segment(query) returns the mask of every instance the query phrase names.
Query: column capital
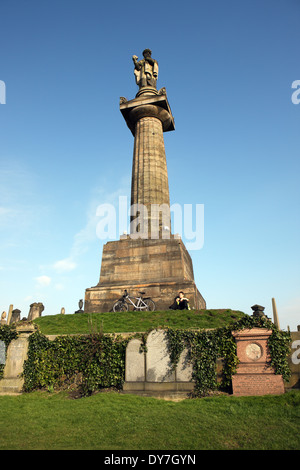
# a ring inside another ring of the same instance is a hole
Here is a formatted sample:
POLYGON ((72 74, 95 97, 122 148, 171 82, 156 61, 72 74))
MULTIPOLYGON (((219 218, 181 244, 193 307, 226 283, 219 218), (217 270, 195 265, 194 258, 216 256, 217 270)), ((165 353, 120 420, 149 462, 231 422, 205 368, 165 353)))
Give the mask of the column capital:
POLYGON ((144 117, 154 117, 159 119, 162 123, 164 132, 175 130, 174 118, 171 111, 166 95, 142 95, 130 101, 126 101, 122 98, 120 102, 120 110, 127 124, 133 135, 135 135, 135 125, 138 120, 144 117))

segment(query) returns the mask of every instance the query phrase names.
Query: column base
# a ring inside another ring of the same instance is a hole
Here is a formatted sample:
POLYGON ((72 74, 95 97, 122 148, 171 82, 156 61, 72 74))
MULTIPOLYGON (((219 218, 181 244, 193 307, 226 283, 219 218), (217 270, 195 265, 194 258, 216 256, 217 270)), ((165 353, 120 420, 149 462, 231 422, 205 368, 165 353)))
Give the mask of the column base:
POLYGON ((107 243, 104 247, 103 251, 100 280, 97 286, 86 289, 84 312, 108 312, 112 310, 113 303, 123 295, 125 289, 133 296, 137 296, 140 291, 145 291, 147 296, 151 297, 155 303, 157 310, 167 310, 181 289, 189 300, 190 307, 196 309, 206 309, 206 303, 196 286, 194 279, 192 261, 181 239, 151 240, 133 240, 127 237, 126 239, 107 243))

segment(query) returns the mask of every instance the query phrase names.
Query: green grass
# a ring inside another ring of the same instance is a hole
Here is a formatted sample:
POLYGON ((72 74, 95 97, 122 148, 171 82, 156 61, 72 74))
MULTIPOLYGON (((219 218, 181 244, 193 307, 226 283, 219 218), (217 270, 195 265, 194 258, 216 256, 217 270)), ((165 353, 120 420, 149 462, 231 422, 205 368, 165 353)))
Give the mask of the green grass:
POLYGON ((34 321, 39 327, 42 333, 46 335, 71 334, 87 334, 91 333, 91 327, 89 321, 91 318, 93 327, 99 331, 102 326, 104 333, 137 332, 145 332, 152 328, 164 327, 170 327, 183 329, 196 328, 215 328, 225 326, 242 318, 245 314, 239 311, 235 311, 228 309, 217 309, 219 310, 180 311, 140 312, 112 313, 97 313, 89 314, 83 313, 67 315, 54 315, 42 316, 34 321))
POLYGON ((89 397, 73 400, 63 393, 55 394, 39 392, 17 396, 0 396, 0 450, 60 449, 73 450, 77 449, 88 450, 102 449, 109 450, 155 450, 248 449, 285 450, 300 449, 300 391, 293 391, 280 396, 248 397, 222 396, 173 402, 112 392, 93 395, 89 397))

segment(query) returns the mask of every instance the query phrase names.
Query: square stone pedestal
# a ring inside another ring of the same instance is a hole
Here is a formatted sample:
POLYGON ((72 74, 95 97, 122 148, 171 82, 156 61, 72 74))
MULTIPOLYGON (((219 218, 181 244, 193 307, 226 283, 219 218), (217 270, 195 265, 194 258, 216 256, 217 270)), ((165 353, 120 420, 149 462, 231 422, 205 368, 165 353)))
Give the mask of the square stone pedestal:
POLYGON ((97 286, 86 289, 84 312, 110 312, 114 302, 123 295, 125 288, 131 296, 137 296, 139 291, 145 291, 147 296, 151 297, 155 302, 157 310, 166 310, 173 302, 174 298, 181 289, 189 300, 190 308, 201 309, 206 308, 206 303, 196 286, 194 280, 192 261, 181 239, 174 238, 153 240, 133 239, 128 236, 122 240, 105 243, 103 250, 100 279, 97 286))
POLYGON ((267 343, 272 331, 264 328, 253 328, 232 332, 237 344, 237 354, 239 361, 236 374, 232 378, 233 395, 240 396, 249 396, 273 394, 283 394, 285 390, 282 375, 275 375, 274 369, 271 365, 271 358, 268 350, 267 343))

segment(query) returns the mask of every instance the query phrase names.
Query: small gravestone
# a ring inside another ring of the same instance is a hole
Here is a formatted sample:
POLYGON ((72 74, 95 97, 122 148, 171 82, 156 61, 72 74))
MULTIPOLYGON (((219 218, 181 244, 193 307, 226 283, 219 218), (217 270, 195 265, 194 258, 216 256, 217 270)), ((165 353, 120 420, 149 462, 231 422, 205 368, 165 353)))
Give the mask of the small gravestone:
POLYGON ((38 303, 34 303, 30 305, 30 309, 27 320, 30 321, 32 321, 37 318, 41 316, 44 309, 44 305, 40 302, 38 303))
POLYGON ((63 314, 64 316, 65 312, 65 308, 63 307, 62 306, 60 314, 63 314))
POLYGON ((147 382, 175 382, 175 372, 172 367, 169 354, 168 348, 167 333, 163 330, 152 330, 148 336, 147 341, 146 369, 146 378, 147 382))
POLYGON ((21 311, 19 309, 15 309, 13 310, 12 311, 11 319, 10 322, 10 326, 13 323, 19 322, 20 320, 20 315, 21 311))
POLYGON ((83 299, 80 299, 78 303, 79 308, 80 309, 74 312, 75 314, 80 313, 84 313, 83 309, 82 311, 83 303, 83 299))
POLYGON ((0 323, 1 325, 5 325, 7 322, 6 317, 6 313, 4 310, 1 316, 1 320, 0 323))
POLYGON ((138 339, 132 339, 128 344, 126 350, 126 357, 125 378, 126 382, 141 382, 145 381, 145 355, 141 348, 142 342, 138 339))

